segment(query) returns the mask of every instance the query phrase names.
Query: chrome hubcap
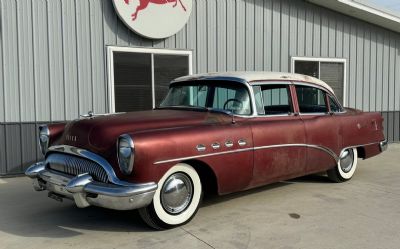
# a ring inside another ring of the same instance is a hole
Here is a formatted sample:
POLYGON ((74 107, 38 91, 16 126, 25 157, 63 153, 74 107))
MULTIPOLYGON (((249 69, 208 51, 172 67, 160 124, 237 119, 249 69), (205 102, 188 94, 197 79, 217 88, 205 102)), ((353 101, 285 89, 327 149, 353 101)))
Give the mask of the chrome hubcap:
POLYGON ((170 176, 165 182, 162 188, 161 193, 161 203, 165 211, 171 214, 178 214, 184 211, 188 207, 191 202, 193 194, 193 186, 192 182, 188 176, 183 173, 179 172, 170 176))
POLYGON ((342 154, 340 158, 340 166, 343 172, 348 173, 352 168, 353 167, 354 155, 353 149, 346 149, 342 154))

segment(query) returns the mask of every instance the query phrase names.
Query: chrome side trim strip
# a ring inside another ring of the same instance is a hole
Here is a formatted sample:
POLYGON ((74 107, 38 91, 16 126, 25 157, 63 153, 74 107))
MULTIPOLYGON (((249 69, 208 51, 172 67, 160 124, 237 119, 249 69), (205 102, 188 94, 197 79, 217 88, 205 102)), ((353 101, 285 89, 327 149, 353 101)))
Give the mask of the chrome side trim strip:
MULTIPOLYGON (((103 167, 107 174, 110 182, 121 186, 130 186, 134 185, 134 184, 120 180, 116 175, 111 165, 102 157, 96 154, 89 151, 71 146, 65 145, 56 145, 58 146, 53 146, 49 148, 48 153, 55 152, 68 154, 84 158, 92 161, 98 164, 102 167, 103 167)), ((149 185, 153 184, 155 183, 149 183, 149 185)))
MULTIPOLYGON (((276 145, 272 145, 262 146, 251 148, 246 148, 227 151, 221 152, 212 153, 200 155, 177 158, 176 158, 165 160, 157 161, 154 163, 155 165, 160 164, 183 161, 188 160, 202 158, 206 157, 222 155, 242 152, 259 150, 276 148, 289 147, 304 147, 316 149, 323 151, 328 154, 337 162, 338 162, 340 158, 335 152, 328 148, 323 146, 308 144, 278 144, 276 145)), ((372 143, 350 146, 342 149, 341 153, 345 150, 349 148, 351 148, 371 145, 375 144, 379 144, 381 142, 374 142, 372 143)))
POLYGON ((251 151, 254 149, 252 148, 243 148, 245 149, 240 149, 228 151, 212 153, 200 155, 185 157, 171 159, 159 161, 158 161, 153 164, 162 164, 166 163, 182 161, 194 159, 207 157, 220 155, 236 153, 240 152, 251 151))
POLYGON ((292 147, 303 147, 312 148, 324 151, 325 152, 335 159, 336 163, 339 159, 339 157, 330 149, 326 147, 317 145, 305 144, 280 144, 276 145, 270 145, 266 146, 254 147, 254 150, 269 149, 273 148, 292 147))

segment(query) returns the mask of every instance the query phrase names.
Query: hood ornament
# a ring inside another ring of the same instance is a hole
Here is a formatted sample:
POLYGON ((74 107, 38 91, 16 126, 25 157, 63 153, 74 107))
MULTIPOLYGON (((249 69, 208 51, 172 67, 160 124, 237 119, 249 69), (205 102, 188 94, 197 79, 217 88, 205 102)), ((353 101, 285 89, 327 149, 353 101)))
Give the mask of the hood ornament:
POLYGON ((92 118, 102 116, 114 115, 126 113, 124 112, 110 113, 100 114, 96 114, 92 111, 88 111, 88 112, 89 113, 85 114, 78 115, 82 118, 92 118))
POLYGON ((88 113, 86 114, 80 115, 80 117, 87 118, 91 118, 95 116, 94 112, 92 111, 88 111, 88 113))

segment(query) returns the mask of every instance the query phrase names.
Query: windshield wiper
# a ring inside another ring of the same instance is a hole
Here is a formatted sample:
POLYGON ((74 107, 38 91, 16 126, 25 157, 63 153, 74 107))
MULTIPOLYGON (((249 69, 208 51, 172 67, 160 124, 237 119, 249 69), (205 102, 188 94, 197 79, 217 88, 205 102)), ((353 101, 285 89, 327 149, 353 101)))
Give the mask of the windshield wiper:
POLYGON ((232 115, 233 114, 232 111, 228 110, 221 109, 215 108, 217 109, 212 108, 208 108, 206 109, 210 112, 214 112, 221 113, 228 115, 232 115))
POLYGON ((195 109, 208 111, 208 108, 199 106, 187 105, 175 105, 171 106, 161 106, 154 108, 157 109, 170 109, 168 108, 176 109, 174 108, 181 109, 195 109))
POLYGON ((221 113, 228 115, 233 115, 232 111, 228 110, 221 109, 215 108, 198 106, 188 105, 176 105, 172 106, 161 106, 154 109, 191 109, 202 110, 210 112, 221 113))

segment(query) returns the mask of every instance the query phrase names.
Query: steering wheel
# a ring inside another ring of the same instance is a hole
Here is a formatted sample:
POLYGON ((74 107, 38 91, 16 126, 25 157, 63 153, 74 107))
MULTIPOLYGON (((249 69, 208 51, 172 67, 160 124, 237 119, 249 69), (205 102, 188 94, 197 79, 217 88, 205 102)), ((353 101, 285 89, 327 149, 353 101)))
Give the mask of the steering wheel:
POLYGON ((236 108, 234 109, 240 109, 238 110, 242 109, 243 106, 243 102, 237 99, 233 98, 226 100, 223 106, 223 109, 226 110, 227 110, 226 108, 228 104, 228 103, 233 102, 235 102, 239 104, 240 105, 236 108))

